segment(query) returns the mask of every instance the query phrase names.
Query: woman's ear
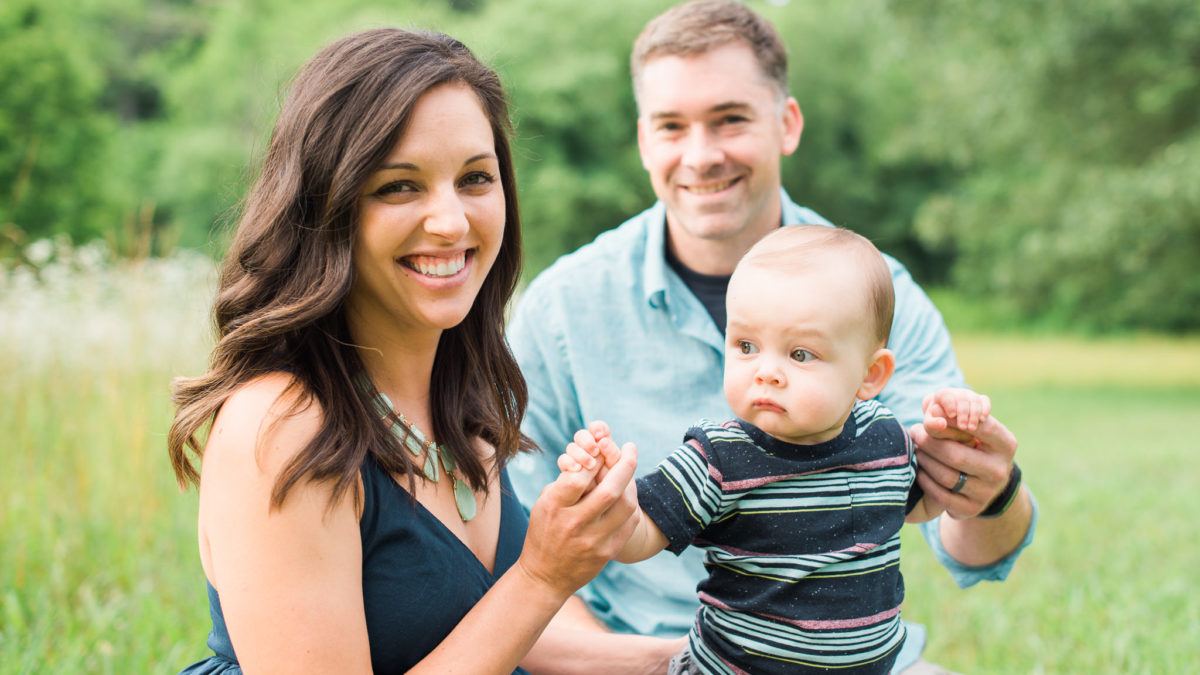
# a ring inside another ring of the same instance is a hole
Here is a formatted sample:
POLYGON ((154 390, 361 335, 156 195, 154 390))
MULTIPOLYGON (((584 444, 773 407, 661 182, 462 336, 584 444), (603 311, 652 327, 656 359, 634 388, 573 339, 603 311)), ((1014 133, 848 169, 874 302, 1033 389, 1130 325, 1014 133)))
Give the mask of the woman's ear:
POLYGON ((870 360, 862 383, 856 394, 858 399, 865 400, 873 398, 880 393, 894 372, 895 368, 895 357, 891 349, 881 348, 875 351, 870 360))

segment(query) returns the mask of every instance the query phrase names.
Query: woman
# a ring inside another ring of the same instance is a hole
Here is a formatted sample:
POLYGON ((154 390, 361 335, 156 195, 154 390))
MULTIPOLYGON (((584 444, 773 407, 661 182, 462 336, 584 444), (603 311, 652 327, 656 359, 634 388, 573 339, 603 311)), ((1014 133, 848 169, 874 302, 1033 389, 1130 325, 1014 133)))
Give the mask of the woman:
POLYGON ((261 174, 248 196, 232 248, 225 261, 214 313, 219 336, 207 375, 177 381, 169 450, 178 480, 199 483, 199 546, 209 589, 213 655, 185 672, 513 672, 566 598, 599 570, 628 535, 634 456, 624 457, 597 490, 565 478, 547 488, 526 521, 503 472, 506 460, 531 445, 518 429, 526 401, 525 385, 503 339, 503 311, 519 277, 521 247, 506 105, 497 76, 448 36, 386 29, 352 35, 320 51, 298 75, 276 123, 261 174), (204 459, 198 472, 187 450, 204 459))

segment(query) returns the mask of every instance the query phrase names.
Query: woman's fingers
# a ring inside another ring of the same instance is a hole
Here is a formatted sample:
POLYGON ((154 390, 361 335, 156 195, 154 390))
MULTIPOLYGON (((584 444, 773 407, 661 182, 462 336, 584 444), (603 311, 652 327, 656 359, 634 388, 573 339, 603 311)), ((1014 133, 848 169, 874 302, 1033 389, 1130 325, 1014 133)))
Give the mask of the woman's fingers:
POLYGON ((586 470, 560 473, 559 477, 545 488, 531 510, 525 546, 521 556, 523 568, 561 592, 572 593, 596 575, 627 540, 636 521, 632 516, 636 508, 636 488, 632 480, 636 466, 636 447, 627 443, 619 459, 599 482, 586 470))

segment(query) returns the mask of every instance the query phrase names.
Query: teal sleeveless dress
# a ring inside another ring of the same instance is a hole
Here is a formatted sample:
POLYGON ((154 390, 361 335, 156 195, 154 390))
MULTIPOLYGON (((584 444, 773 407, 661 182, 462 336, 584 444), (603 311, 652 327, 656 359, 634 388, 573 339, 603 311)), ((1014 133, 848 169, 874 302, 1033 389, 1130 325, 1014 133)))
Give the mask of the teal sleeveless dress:
MULTIPOLYGON (((489 573, 467 546, 393 480, 370 456, 362 468, 364 491, 363 512, 360 524, 363 556, 362 585, 373 672, 377 674, 404 673, 432 651, 452 630, 504 572, 515 563, 521 551, 528 521, 526 514, 514 494, 506 472, 501 472, 501 522, 493 573, 489 573)), ((184 669, 181 675, 241 674, 228 633, 216 590, 208 583, 208 594, 213 628, 206 641, 213 655, 184 669)), ((526 674, 522 668, 513 672, 526 674)))

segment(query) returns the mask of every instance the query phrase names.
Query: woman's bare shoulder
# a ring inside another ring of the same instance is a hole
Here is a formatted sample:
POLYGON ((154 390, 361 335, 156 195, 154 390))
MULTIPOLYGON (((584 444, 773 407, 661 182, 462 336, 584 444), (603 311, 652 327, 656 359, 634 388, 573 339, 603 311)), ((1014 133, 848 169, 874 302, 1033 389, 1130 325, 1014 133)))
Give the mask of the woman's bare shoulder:
POLYGON ((248 461, 256 464, 259 471, 273 479, 319 431, 322 420, 322 408, 291 375, 283 372, 273 372, 256 378, 241 385, 225 401, 215 419, 205 446, 204 464, 230 464, 245 466, 248 461))

